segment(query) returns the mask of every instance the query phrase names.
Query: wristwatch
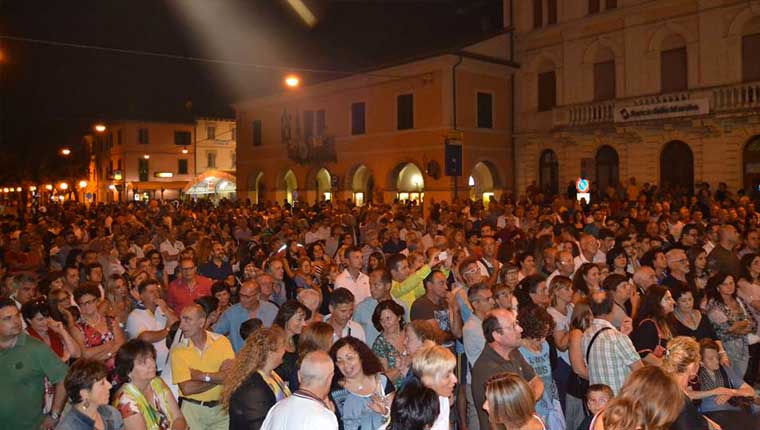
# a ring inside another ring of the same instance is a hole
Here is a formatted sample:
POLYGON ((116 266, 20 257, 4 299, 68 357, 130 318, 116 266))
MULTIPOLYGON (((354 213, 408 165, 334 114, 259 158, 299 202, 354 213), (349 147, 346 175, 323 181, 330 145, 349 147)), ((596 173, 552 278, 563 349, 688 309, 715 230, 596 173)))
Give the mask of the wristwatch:
POLYGON ((58 412, 52 411, 49 414, 49 415, 54 421, 58 421, 60 417, 60 415, 58 412))
POLYGON ((212 381, 210 375, 206 374, 203 378, 203 382, 210 383, 212 381))

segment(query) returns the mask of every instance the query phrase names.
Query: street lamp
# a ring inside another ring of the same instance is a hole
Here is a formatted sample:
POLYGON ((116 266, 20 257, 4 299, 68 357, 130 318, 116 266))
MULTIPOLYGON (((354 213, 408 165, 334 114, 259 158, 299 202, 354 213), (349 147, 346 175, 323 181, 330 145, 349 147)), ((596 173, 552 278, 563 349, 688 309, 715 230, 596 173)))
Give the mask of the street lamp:
POLYGON ((71 150, 68 148, 63 148, 60 152, 63 156, 67 156, 71 154, 71 150))
POLYGON ((181 150, 182 154, 188 154, 189 151, 188 151, 187 147, 183 147, 182 152, 181 150))
POLYGON ((59 184, 59 188, 62 190, 67 190, 69 186, 68 185, 66 182, 62 182, 59 184))
POLYGON ((147 160, 150 159, 150 155, 149 154, 145 154, 144 153, 143 158, 147 160))
POLYGON ((80 181, 78 185, 79 185, 80 188, 86 188, 88 184, 87 181, 83 180, 81 181, 80 181))
POLYGON ((99 133, 106 131, 107 127, 103 124, 99 123, 94 126, 94 130, 99 133))
POLYGON ((51 184, 47 184, 46 186, 45 184, 45 189, 48 191, 52 191, 53 189, 53 185, 51 184))

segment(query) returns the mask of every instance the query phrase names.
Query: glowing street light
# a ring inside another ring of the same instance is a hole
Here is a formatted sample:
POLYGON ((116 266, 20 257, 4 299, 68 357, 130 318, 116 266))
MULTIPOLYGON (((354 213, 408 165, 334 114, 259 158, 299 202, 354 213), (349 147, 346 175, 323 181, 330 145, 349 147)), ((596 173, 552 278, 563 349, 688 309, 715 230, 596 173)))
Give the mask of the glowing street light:
POLYGON ((37 190, 37 187, 33 185, 29 187, 29 191, 33 193, 37 190))
POLYGON ((109 190, 114 191, 116 190, 116 186, 113 184, 111 184, 108 186, 109 190))
POLYGON ((187 147, 183 147, 182 151, 181 149, 182 154, 188 154, 189 151, 188 151, 187 147))
POLYGON ((284 82, 287 87, 294 88, 298 87, 300 84, 300 78, 296 75, 292 74, 285 76, 284 82))
POLYGON ((63 148, 60 152, 62 155, 67 156, 71 154, 71 150, 68 148, 63 148))
POLYGON ((88 184, 87 181, 83 180, 81 181, 80 181, 78 185, 79 185, 80 188, 86 188, 88 184))
POLYGON ((150 155, 149 154, 145 154, 144 153, 143 158, 147 160, 150 159, 150 155))
POLYGON ((7 193, 9 192, 9 188, 5 187, 2 190, 3 193, 7 193))
POLYGON ((52 191, 53 189, 53 185, 51 184, 47 184, 46 186, 45 184, 45 189, 48 191, 52 191))
POLYGON ((63 182, 59 184, 59 188, 62 190, 67 190, 69 186, 68 185, 66 182, 63 182))
POLYGON ((17 187, 16 190, 17 192, 21 192, 22 190, 22 188, 21 187, 17 187))
POLYGON ((99 133, 101 133, 105 131, 107 129, 105 125, 99 123, 94 126, 94 130, 99 133))

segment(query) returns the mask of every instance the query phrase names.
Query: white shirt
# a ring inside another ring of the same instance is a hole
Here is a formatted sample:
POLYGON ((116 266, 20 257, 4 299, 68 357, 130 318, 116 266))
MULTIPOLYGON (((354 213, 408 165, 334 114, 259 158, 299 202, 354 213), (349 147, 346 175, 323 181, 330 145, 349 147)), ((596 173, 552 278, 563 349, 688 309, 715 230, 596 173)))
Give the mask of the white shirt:
MULTIPOLYGON (((171 242, 167 239, 160 244, 159 252, 163 253, 167 253, 171 256, 175 256, 185 249, 183 242, 177 241, 171 242)), ((179 264, 178 259, 173 261, 164 261, 164 272, 168 275, 174 274, 176 268, 179 264)))
MULTIPOLYGON (((127 336, 130 340, 136 338, 142 333, 146 331, 156 331, 164 329, 167 323, 167 317, 158 306, 154 315, 149 309, 134 309, 128 316, 126 327, 127 336)), ((165 339, 152 343, 156 351, 156 364, 157 370, 162 371, 167 361, 169 351, 166 345, 165 339)))
MULTIPOLYGON (((357 338, 366 344, 366 336, 363 328, 361 324, 350 319, 344 327, 340 335, 334 332, 333 340, 334 342, 344 337, 351 336, 357 338)), ((325 322, 329 321, 331 315, 327 315, 324 319, 325 322)))
POLYGON ((365 299, 370 296, 369 276, 359 271, 358 279, 353 278, 347 269, 346 269, 336 277, 335 288, 347 288, 354 296, 355 300, 354 304, 359 304, 365 299))
POLYGON ((439 396, 439 406, 440 410, 439 414, 437 418, 430 429, 431 430, 449 430, 450 426, 449 418, 450 414, 450 409, 449 400, 447 397, 439 396))
POLYGON ((338 423, 335 414, 320 403, 313 399, 308 398, 301 396, 298 392, 278 402, 269 410, 260 430, 338 430, 338 423))

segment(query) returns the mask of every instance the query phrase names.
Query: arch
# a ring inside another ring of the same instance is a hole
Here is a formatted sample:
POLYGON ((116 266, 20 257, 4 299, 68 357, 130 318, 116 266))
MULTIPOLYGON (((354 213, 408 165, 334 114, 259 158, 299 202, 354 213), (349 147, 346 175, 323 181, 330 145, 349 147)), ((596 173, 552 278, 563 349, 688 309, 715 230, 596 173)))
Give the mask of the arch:
POLYGON ((647 50, 654 53, 669 49, 672 49, 680 46, 669 46, 674 43, 677 43, 679 38, 682 42, 681 46, 685 46, 689 43, 694 41, 691 32, 683 25, 671 22, 662 25, 653 32, 649 42, 647 50))
POLYGON ((295 173, 290 168, 282 174, 279 188, 284 194, 284 198, 287 202, 292 203, 297 198, 298 182, 295 173))
POLYGON ((727 32, 729 37, 736 37, 748 34, 747 31, 752 31, 757 28, 756 25, 757 23, 756 18, 760 17, 760 4, 755 3, 748 6, 736 15, 730 24, 727 32))
POLYGON ((249 195, 253 203, 259 203, 260 192, 263 184, 261 182, 264 174, 260 171, 256 172, 252 172, 248 177, 246 189, 249 191, 249 195))
POLYGON ((329 171, 325 168, 321 168, 316 172, 315 177, 315 186, 317 193, 317 201, 321 201, 324 197, 324 200, 332 200, 332 176, 329 171))
POLYGON ((760 188, 760 135, 756 135, 747 140, 744 146, 742 158, 743 170, 743 185, 747 195, 756 195, 760 194, 759 186, 760 188))
POLYGON ((619 157, 617 151, 612 147, 608 145, 602 145, 597 151, 595 158, 596 182, 600 193, 605 194, 608 186, 617 187, 619 183, 619 157))
POLYGON ((541 154, 539 158, 539 189, 551 195, 557 195, 559 191, 559 164, 557 155, 552 149, 545 149, 541 154))
POLYGON ((530 62, 529 67, 525 67, 527 71, 538 73, 551 70, 555 70, 560 66, 560 62, 556 55, 554 55, 548 52, 544 52, 534 57, 530 62))
POLYGON ((690 194, 693 190, 694 180, 694 171, 693 152, 687 144, 681 141, 675 140, 665 144, 660 155, 660 187, 666 189, 674 187, 685 187, 690 194))
POLYGON ((608 50, 612 52, 612 58, 607 58, 603 61, 611 59, 615 59, 617 61, 623 57, 623 50, 617 43, 608 38, 599 38, 588 46, 584 52, 583 57, 583 64, 593 64, 599 61, 600 55, 602 58, 609 57, 609 53, 604 50, 608 50))
POLYGON ((489 161, 480 161, 474 165, 472 172, 468 179, 468 185, 470 189, 470 197, 473 199, 487 198, 487 196, 493 195, 494 190, 497 186, 497 182, 495 172, 495 168, 489 161))
POLYGON ((421 169, 413 162, 401 163, 396 169, 393 169, 397 174, 393 183, 398 193, 396 196, 402 200, 414 200, 421 201, 424 195, 424 180, 421 169))
POLYGON ((372 172, 366 165, 362 164, 355 168, 349 177, 351 178, 350 186, 353 194, 354 202, 360 206, 367 202, 372 201, 374 189, 375 188, 374 179, 372 172))

